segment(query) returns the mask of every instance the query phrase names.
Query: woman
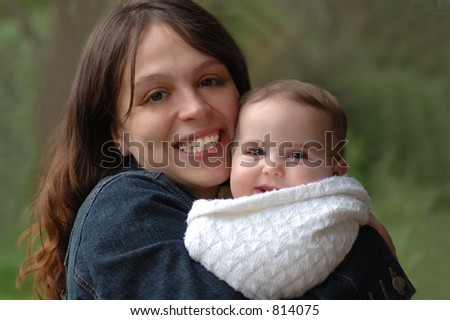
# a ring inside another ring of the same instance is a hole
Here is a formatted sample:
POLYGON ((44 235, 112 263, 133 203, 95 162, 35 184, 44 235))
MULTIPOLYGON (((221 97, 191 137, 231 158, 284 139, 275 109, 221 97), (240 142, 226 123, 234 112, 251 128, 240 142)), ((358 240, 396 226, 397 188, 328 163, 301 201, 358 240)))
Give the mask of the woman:
MULTIPOLYGON (((69 100, 65 119, 48 155, 33 210, 37 222, 30 230, 32 236, 45 230, 46 236, 41 247, 24 262, 21 271, 21 278, 30 273, 35 273, 35 286, 42 297, 53 299, 240 299, 245 298, 190 258, 183 244, 186 216, 195 198, 216 198, 220 187, 229 177, 227 145, 232 139, 238 111, 237 102, 240 95, 249 90, 250 86, 245 60, 235 42, 215 18, 191 1, 134 1, 117 8, 99 25, 85 48, 69 100)), ((354 249, 340 267, 340 272, 332 275, 321 285, 306 293, 303 298, 382 298, 385 291, 393 298, 409 297, 413 290, 400 267, 381 237, 372 228, 360 233, 359 242, 373 242, 372 251, 354 249), (391 287, 392 274, 404 280, 401 290, 391 287), (360 261, 370 264, 370 268, 361 268, 360 261), (387 289, 380 289, 380 281, 386 284, 387 289)))

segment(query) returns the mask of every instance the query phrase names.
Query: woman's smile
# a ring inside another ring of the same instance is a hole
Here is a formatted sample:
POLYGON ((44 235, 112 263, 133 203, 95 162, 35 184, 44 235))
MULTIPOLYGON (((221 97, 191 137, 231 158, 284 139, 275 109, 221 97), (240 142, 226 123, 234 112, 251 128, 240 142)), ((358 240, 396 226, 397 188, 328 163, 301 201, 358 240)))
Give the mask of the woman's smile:
POLYGON ((177 148, 182 152, 190 154, 205 153, 209 153, 214 152, 214 149, 216 149, 220 143, 220 131, 215 131, 202 136, 198 134, 194 134, 190 137, 188 137, 180 142, 176 143, 175 146, 177 148))

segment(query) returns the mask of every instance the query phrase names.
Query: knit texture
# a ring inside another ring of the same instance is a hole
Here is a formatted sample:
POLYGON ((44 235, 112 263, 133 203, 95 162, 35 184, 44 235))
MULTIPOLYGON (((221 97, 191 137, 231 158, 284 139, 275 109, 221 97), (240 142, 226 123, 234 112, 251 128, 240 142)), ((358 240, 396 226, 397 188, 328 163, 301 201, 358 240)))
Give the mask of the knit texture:
POLYGON ((210 271, 250 299, 287 299, 299 297, 309 289, 323 281, 338 265, 350 250, 358 234, 359 225, 366 224, 369 218, 370 200, 367 193, 359 182, 353 178, 345 176, 335 176, 304 185, 235 199, 213 200, 199 200, 195 201, 187 220, 188 225, 185 237, 185 245, 191 257, 202 264, 210 271))

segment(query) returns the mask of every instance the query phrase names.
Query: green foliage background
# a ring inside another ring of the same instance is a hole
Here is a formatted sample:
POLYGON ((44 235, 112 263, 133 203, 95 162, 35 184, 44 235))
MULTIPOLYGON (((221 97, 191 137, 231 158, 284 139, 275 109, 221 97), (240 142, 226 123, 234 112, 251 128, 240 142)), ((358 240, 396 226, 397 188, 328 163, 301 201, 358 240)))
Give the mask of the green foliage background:
MULTIPOLYGON (((389 230, 396 246, 399 260, 417 289, 414 299, 450 299, 450 178, 449 172, 450 48, 450 1, 428 0, 338 0, 198 0, 200 4, 215 13, 237 39, 247 57, 254 86, 276 78, 296 78, 323 86, 337 96, 347 111, 350 123, 347 148, 351 174, 363 182, 372 197, 373 212, 389 230)), ((42 118, 36 102, 42 97, 42 82, 53 58, 54 36, 58 26, 56 1, 17 1, 14 8, 14 1, 0 0, 0 182, 0 299, 31 299, 30 290, 17 291, 14 284, 18 266, 26 251, 16 245, 17 237, 29 222, 28 210, 37 178, 40 154, 45 143, 39 136, 38 127, 42 118)), ((105 10, 115 2, 106 0, 105 10)), ((73 75, 67 71, 66 78, 71 79, 73 75)))

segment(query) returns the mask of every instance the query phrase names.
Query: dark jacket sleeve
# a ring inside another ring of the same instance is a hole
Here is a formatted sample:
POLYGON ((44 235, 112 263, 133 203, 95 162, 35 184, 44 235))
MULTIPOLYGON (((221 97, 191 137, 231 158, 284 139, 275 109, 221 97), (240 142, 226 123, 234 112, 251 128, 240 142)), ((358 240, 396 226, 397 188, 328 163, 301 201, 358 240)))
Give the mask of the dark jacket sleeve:
POLYGON ((302 298, 309 299, 410 299, 416 291, 397 260, 379 233, 373 228, 367 225, 361 227, 359 234, 351 250, 344 260, 328 278, 321 284, 308 291, 302 298))
POLYGON ((68 262, 68 299, 244 299, 243 295, 233 289, 190 258, 182 240, 186 229, 186 214, 190 207, 192 201, 184 203, 177 194, 169 192, 164 186, 144 176, 129 174, 115 178, 106 184, 87 201, 84 217, 79 217, 71 238, 68 262))

